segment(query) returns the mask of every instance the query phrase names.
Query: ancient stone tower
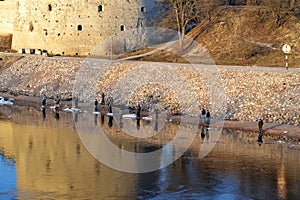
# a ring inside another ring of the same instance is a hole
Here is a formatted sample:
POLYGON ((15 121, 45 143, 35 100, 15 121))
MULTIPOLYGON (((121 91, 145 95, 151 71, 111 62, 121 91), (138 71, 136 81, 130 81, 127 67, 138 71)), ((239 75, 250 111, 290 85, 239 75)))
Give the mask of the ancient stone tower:
POLYGON ((76 56, 89 55, 94 48, 102 41, 111 36, 127 30, 146 25, 157 0, 63 0, 0 0, 0 12, 1 18, 0 27, 6 29, 8 33, 13 32, 12 49, 17 50, 22 48, 33 49, 46 49, 49 53, 76 56))

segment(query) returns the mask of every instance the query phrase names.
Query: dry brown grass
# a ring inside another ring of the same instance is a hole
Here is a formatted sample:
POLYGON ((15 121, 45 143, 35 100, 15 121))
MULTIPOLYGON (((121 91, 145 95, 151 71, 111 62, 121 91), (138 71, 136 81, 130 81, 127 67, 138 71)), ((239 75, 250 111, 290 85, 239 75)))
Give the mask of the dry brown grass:
POLYGON ((12 56, 8 55, 5 54, 1 53, 0 53, 0 72, 8 68, 17 61, 22 58, 23 58, 23 56, 11 55, 12 56))

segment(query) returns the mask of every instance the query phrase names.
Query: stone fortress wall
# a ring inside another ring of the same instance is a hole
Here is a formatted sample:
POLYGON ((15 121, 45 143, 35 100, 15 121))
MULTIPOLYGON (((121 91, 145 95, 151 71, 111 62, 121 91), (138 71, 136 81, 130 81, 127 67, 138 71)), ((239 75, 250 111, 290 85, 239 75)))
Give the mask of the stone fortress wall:
POLYGON ((0 34, 13 34, 14 19, 15 17, 17 12, 16 7, 16 0, 0 0, 0 34))
POLYGON ((98 1, 92 0, 58 0, 54 1, 46 0, 39 1, 35 0, 0 0, 0 34, 13 33, 12 50, 18 50, 23 48, 30 49, 46 49, 49 53, 74 56, 80 56, 89 55, 98 44, 105 39, 124 31, 140 27, 146 26, 150 20, 149 16, 153 16, 156 0, 102 0, 98 1))

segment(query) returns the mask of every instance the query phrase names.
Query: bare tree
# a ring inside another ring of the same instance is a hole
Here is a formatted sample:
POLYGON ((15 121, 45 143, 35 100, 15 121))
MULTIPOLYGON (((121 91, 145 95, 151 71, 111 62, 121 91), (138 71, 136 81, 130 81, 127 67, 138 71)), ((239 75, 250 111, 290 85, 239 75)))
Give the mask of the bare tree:
POLYGON ((246 0, 246 5, 249 6, 257 6, 261 4, 260 0, 246 0))
POLYGON ((196 9, 200 7, 200 0, 166 0, 172 4, 174 12, 175 12, 175 16, 177 24, 177 28, 179 40, 180 49, 181 48, 183 47, 183 43, 185 36, 186 32, 186 28, 188 24, 196 18, 199 14, 199 9, 196 9))
POLYGON ((200 10, 200 15, 197 16, 203 16, 209 21, 211 21, 211 14, 215 8, 216 9, 219 6, 224 5, 224 2, 221 0, 202 0, 200 4, 200 7, 196 8, 200 10))
POLYGON ((262 4, 266 9, 266 10, 271 12, 272 16, 273 19, 277 26, 281 26, 284 22, 285 24, 285 16, 287 13, 290 7, 290 0, 262 0, 262 4))

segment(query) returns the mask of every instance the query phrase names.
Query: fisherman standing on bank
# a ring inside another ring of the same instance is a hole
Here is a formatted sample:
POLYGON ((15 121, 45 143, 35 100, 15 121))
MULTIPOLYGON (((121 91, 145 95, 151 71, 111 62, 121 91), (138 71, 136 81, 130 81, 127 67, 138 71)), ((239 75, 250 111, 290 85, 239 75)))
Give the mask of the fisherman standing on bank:
POLYGON ((140 118, 141 107, 140 104, 138 104, 136 110, 137 110, 136 114, 138 119, 140 118))
POLYGON ((46 106, 46 96, 47 95, 43 94, 42 101, 42 108, 45 108, 46 106))
POLYGON ((206 124, 210 125, 210 118, 211 116, 209 111, 207 111, 206 116, 206 124))
POLYGON ((260 119, 258 123, 259 131, 260 134, 262 134, 263 130, 263 128, 262 130, 263 124, 264 124, 262 119, 260 119))
POLYGON ((102 93, 101 105, 105 105, 105 95, 106 94, 102 93))
POLYGON ((97 112, 98 110, 98 100, 96 98, 94 101, 94 111, 97 112))
POLYGON ((260 143, 264 142, 262 140, 263 132, 263 128, 262 130, 263 124, 264 124, 262 119, 260 119, 258 123, 259 131, 258 142, 260 143))
POLYGON ((206 110, 203 108, 201 112, 201 117, 202 123, 205 123, 206 110))
POLYGON ((58 95, 57 96, 55 100, 55 110, 58 111, 59 111, 60 103, 60 99, 58 95))

